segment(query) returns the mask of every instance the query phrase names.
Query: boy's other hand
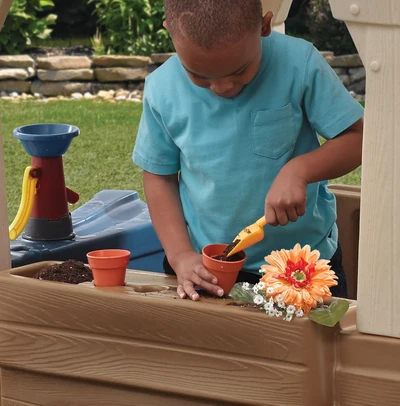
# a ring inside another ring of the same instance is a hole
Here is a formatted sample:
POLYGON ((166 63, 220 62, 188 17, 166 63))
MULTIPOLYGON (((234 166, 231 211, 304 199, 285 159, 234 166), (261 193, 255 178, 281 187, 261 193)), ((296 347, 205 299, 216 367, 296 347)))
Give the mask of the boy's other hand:
POLYGON ((302 178, 298 176, 295 166, 285 166, 278 175, 272 185, 266 197, 265 208, 265 215, 267 223, 272 226, 282 225, 283 226, 289 224, 287 223, 297 221, 299 217, 305 215, 306 205, 306 194, 307 182, 302 178))
POLYGON ((202 261, 202 255, 192 251, 187 251, 174 258, 171 264, 177 276, 177 283, 178 281, 177 292, 178 296, 182 299, 188 297, 195 301, 199 299, 199 295, 194 288, 196 284, 210 293, 219 296, 223 296, 224 292, 217 284, 218 282, 217 278, 204 267, 202 261))

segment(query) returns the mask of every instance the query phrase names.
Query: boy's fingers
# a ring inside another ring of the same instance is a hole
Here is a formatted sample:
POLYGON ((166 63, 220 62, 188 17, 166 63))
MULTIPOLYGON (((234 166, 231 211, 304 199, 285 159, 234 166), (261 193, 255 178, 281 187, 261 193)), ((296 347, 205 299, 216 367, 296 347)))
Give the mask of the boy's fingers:
POLYGON ((224 294, 224 292, 222 288, 216 285, 211 284, 205 281, 203 281, 197 285, 199 285, 199 286, 208 291, 208 292, 217 296, 223 296, 224 294))
POLYGON ((218 279, 210 272, 204 267, 202 266, 200 266, 196 268, 195 271, 198 276, 205 281, 206 281, 215 285, 218 283, 218 279))
POLYGON ((183 283, 183 288, 186 294, 194 301, 198 300, 199 299, 199 295, 194 288, 194 286, 193 282, 186 280, 183 283))
POLYGON ((286 210, 287 216, 290 222, 296 222, 298 219, 298 214, 296 210, 296 208, 292 207, 294 208, 289 208, 286 210))
POLYGON ((186 293, 185 292, 182 284, 179 284, 177 288, 177 293, 180 298, 183 299, 186 297, 186 293))
POLYGON ((299 206, 296 206, 296 211, 298 215, 298 216, 302 216, 304 215, 306 211, 306 207, 305 204, 303 204, 299 206))
POLYGON ((265 216, 267 224, 273 226, 277 226, 278 224, 278 223, 275 211, 272 206, 271 206, 267 204, 266 207, 265 212, 265 216))
POLYGON ((276 216, 278 224, 282 226, 284 226, 288 224, 289 220, 286 210, 282 209, 275 209, 276 216))

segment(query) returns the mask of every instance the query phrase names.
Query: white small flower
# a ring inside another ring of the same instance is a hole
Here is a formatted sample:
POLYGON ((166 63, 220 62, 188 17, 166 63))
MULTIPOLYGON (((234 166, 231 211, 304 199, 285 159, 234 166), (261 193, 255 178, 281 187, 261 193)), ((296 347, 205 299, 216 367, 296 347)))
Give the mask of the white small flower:
POLYGON ((270 317, 274 317, 275 316, 276 310, 272 308, 271 308, 268 313, 269 318, 270 317))
POLYGON ((259 290, 264 290, 265 288, 265 283, 263 282, 259 282, 258 285, 259 290))
POLYGON ((277 302, 283 301, 283 296, 280 294, 279 293, 276 297, 277 302))
POLYGON ((254 297, 254 299, 253 300, 256 305, 262 305, 260 304, 264 303, 264 299, 263 296, 262 296, 258 294, 254 297))
POLYGON ((274 307, 270 307, 272 306, 268 303, 267 302, 264 306, 264 310, 267 312, 268 312, 274 307))
POLYGON ((261 267, 259 270, 259 273, 264 274, 264 271, 261 267))
POLYGON ((253 287, 253 292, 257 294, 258 292, 258 284, 255 284, 253 287))
POLYGON ((271 287, 269 287, 266 289, 266 293, 269 295, 270 295, 274 293, 274 289, 271 287))
POLYGON ((286 313, 289 315, 293 315, 295 313, 296 309, 294 305, 289 305, 286 309, 286 313))
POLYGON ((243 282, 243 285, 242 286, 244 290, 249 290, 250 288, 249 283, 247 282, 243 282))
POLYGON ((278 307, 283 309, 287 306, 286 305, 283 301, 278 301, 278 307))
POLYGON ((304 313, 302 309, 301 309, 297 311, 296 312, 296 317, 299 317, 300 318, 304 316, 304 313))
POLYGON ((285 318, 283 319, 286 321, 290 322, 292 320, 293 316, 293 314, 287 314, 285 318))
POLYGON ((275 311, 276 318, 277 317, 282 317, 283 314, 282 311, 275 311))
POLYGON ((272 306, 274 306, 274 300, 271 296, 271 299, 270 297, 268 303, 272 306))

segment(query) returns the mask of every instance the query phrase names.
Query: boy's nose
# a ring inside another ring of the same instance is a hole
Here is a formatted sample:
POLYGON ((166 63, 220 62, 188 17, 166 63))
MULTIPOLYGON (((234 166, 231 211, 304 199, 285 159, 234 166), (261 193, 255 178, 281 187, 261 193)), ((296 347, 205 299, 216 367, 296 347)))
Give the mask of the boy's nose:
POLYGON ((220 83, 217 82, 211 83, 210 88, 211 91, 218 94, 223 94, 228 92, 234 88, 234 83, 229 81, 230 82, 220 83))

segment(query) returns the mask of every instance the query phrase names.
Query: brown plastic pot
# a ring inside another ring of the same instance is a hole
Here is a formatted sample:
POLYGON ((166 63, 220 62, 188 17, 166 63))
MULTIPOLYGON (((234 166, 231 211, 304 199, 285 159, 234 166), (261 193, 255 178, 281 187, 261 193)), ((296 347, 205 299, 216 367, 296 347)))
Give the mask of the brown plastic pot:
POLYGON ((237 261, 223 261, 213 258, 213 257, 222 255, 228 244, 210 244, 202 249, 203 264, 218 280, 218 285, 224 290, 224 294, 229 294, 236 281, 239 271, 241 270, 246 259, 246 255, 243 250, 236 254, 242 258, 237 261))
POLYGON ((99 250, 90 252, 87 254, 88 262, 93 274, 94 284, 97 287, 103 287, 124 286, 125 282, 126 271, 130 258, 130 252, 126 250, 116 249, 107 249, 103 250, 99 250))

